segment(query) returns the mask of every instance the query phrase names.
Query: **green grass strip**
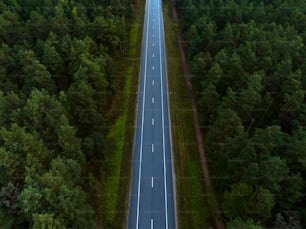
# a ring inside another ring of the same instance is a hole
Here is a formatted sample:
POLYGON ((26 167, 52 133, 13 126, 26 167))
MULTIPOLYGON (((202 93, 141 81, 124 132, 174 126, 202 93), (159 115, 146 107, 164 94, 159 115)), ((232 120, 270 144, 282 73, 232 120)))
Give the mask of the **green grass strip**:
MULTIPOLYGON (((128 58, 125 58, 123 61, 124 65, 127 66, 125 75, 126 77, 123 91, 120 96, 122 100, 119 104, 123 112, 122 113, 111 128, 108 135, 108 141, 113 142, 115 146, 111 154, 108 158, 110 171, 110 174, 107 178, 104 185, 104 189, 106 198, 104 198, 104 224, 112 227, 112 225, 118 225, 118 222, 113 222, 118 219, 115 218, 118 210, 119 200, 120 179, 121 175, 122 161, 125 146, 126 129, 128 121, 128 114, 130 110, 129 105, 130 101, 130 97, 132 89, 132 85, 133 77, 135 77, 135 72, 139 72, 135 70, 136 64, 128 58)), ((134 25, 131 26, 129 41, 129 45, 128 56, 133 59, 137 53, 137 44, 139 37, 139 23, 141 20, 138 16, 135 20, 134 25)), ((129 190, 124 190, 126 194, 129 190)), ((124 219, 121 219, 123 224, 124 219)))
POLYGON ((106 224, 112 224, 114 217, 116 213, 117 199, 118 199, 117 195, 118 195, 120 172, 122 156, 122 150, 124 142, 125 131, 126 121, 126 114, 119 117, 110 131, 108 137, 109 140, 115 142, 115 149, 112 156, 110 160, 110 164, 109 165, 111 169, 111 173, 109 177, 107 177, 105 185, 105 192, 107 197, 105 200, 105 216, 106 224))
POLYGON ((176 175, 177 205, 178 228, 182 229, 197 228, 209 228, 209 208, 207 196, 203 182, 203 178, 195 133, 193 125, 193 120, 191 104, 189 98, 183 71, 181 63, 181 59, 177 43, 176 36, 179 26, 172 21, 172 9, 169 2, 165 2, 164 7, 165 39, 166 44, 169 91, 170 107, 172 134, 174 165, 176 175))

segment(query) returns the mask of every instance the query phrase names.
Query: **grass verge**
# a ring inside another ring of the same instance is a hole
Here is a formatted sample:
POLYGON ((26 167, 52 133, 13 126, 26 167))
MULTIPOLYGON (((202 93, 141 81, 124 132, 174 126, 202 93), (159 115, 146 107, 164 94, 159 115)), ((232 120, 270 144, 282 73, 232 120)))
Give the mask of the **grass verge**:
POLYGON ((100 194, 98 200, 99 209, 97 222, 97 226, 103 228, 112 228, 117 229, 126 227, 126 223, 128 208, 131 170, 131 164, 134 136, 135 117, 137 98, 139 71, 142 33, 144 9, 144 2, 138 1, 135 5, 135 17, 130 27, 129 40, 129 47, 127 56, 118 61, 119 71, 125 73, 121 75, 125 80, 120 79, 116 91, 116 96, 111 117, 117 117, 109 130, 107 142, 111 142, 109 151, 106 161, 109 170, 106 179, 102 182, 97 182, 96 188, 101 188, 101 191, 96 191, 100 194), (119 85, 123 82, 123 86, 119 85))
POLYGON ((210 214, 206 192, 203 182, 203 178, 197 146, 197 143, 193 126, 193 119, 191 105, 189 98, 181 64, 181 59, 177 43, 176 35, 179 28, 172 20, 172 8, 169 2, 164 3, 163 11, 165 27, 165 38, 167 55, 168 81, 171 119, 174 162, 174 166, 176 175, 177 205, 178 228, 182 229, 193 228, 208 228, 209 222, 210 214))

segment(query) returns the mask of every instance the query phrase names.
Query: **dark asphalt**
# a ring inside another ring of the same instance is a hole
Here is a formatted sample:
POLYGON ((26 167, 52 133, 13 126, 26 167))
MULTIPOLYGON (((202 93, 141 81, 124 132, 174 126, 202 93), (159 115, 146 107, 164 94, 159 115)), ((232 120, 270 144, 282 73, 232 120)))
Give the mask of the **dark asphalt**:
POLYGON ((164 35, 162 11, 161 0, 147 0, 146 5, 146 10, 144 23, 140 82, 138 103, 137 124, 135 139, 132 184, 128 222, 128 229, 150 229, 154 228, 159 229, 171 229, 175 228, 175 215, 171 153, 168 106, 168 98, 166 72, 166 64, 164 44, 164 35))

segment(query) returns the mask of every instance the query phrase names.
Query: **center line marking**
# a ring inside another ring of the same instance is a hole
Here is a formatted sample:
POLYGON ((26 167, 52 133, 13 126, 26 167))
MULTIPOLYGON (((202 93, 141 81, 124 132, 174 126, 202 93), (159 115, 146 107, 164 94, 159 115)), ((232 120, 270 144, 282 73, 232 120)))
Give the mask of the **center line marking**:
POLYGON ((154 151, 154 144, 152 142, 152 154, 154 151))
POLYGON ((154 185, 154 179, 152 175, 151 180, 151 186, 153 189, 154 185))
POLYGON ((154 126, 154 118, 152 118, 152 126, 154 126))
POLYGON ((154 97, 152 97, 152 98, 152 102, 154 105, 155 101, 154 97))
POLYGON ((153 79, 152 81, 152 85, 154 86, 154 82, 155 83, 153 79))

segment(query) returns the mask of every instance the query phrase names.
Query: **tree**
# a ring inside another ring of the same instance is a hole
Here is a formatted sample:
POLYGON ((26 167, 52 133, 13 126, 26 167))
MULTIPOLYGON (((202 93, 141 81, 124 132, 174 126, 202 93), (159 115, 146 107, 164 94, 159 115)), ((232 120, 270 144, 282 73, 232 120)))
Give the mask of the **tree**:
POLYGON ((207 74, 208 81, 214 83, 216 85, 217 85, 223 75, 223 71, 219 64, 217 63, 213 63, 207 74))
POLYGON ((20 25, 19 16, 18 14, 9 10, 5 10, 7 11, 2 12, 0 16, 0 41, 4 42, 5 43, 11 45, 19 42, 19 40, 23 37, 20 35, 24 34, 23 29, 20 25))
POLYGON ((0 125, 7 128, 10 127, 11 122, 12 123, 18 123, 20 120, 20 107, 22 106, 22 102, 18 95, 17 94, 13 92, 9 92, 6 96, 3 94, 1 90, 0 91, 0 125))
POLYGON ((294 74, 291 74, 291 77, 285 82, 282 92, 283 90, 283 102, 280 109, 280 113, 279 117, 280 121, 284 123, 283 125, 284 125, 288 128, 289 125, 289 130, 291 129, 289 124, 293 118, 293 120, 297 118, 298 113, 300 113, 303 101, 304 101, 304 96, 305 92, 302 88, 301 81, 300 82, 301 77, 301 73, 300 71, 294 74))
POLYGON ((60 36, 64 36, 65 34, 69 33, 68 21, 68 17, 67 19, 64 9, 64 6, 61 4, 57 4, 53 9, 54 15, 53 17, 49 17, 50 24, 51 26, 51 30, 56 34, 60 36))
POLYGON ((237 218, 232 221, 231 221, 227 224, 227 228, 230 229, 259 229, 263 229, 263 227, 257 223, 256 223, 251 219, 249 219, 245 221, 240 219, 241 218, 237 218))
MULTIPOLYGON (((105 92, 107 91, 108 82, 106 78, 106 72, 104 67, 106 64, 106 58, 101 57, 94 59, 96 60, 91 60, 84 56, 81 59, 80 67, 74 76, 77 79, 84 78, 82 79, 87 79, 93 89, 94 89, 95 93, 94 95, 97 105, 98 108, 104 108, 106 106, 107 96, 105 92)), ((101 110, 102 113, 102 109, 101 110)))
POLYGON ((84 157, 83 153, 81 149, 81 143, 80 139, 76 137, 76 130, 74 127, 70 125, 68 120, 65 115, 60 118, 60 119, 56 129, 56 132, 58 140, 58 145, 60 148, 60 154, 61 154, 65 157, 74 159, 78 161, 79 163, 83 163, 84 161, 84 157))
POLYGON ((92 220, 93 211, 86 201, 86 194, 79 185, 80 179, 80 166, 75 160, 58 157, 51 161, 51 165, 49 171, 40 176, 34 175, 34 177, 26 179, 25 187, 21 194, 20 198, 24 212, 30 216, 34 216, 35 225, 45 224, 46 221, 61 225, 66 225, 75 228, 92 228, 92 220), (57 218, 51 218, 51 216, 56 214, 57 218))
POLYGON ((73 7, 71 12, 73 25, 72 26, 72 32, 73 36, 79 39, 84 39, 86 35, 87 33, 88 35, 88 22, 86 19, 86 17, 80 8, 74 7, 73 7))
POLYGON ((97 43, 102 43, 106 49, 107 48, 110 52, 114 52, 116 48, 120 46, 120 41, 116 19, 112 18, 105 18, 101 16, 97 16, 94 21, 92 25, 94 29, 92 32, 92 36, 97 43))
POLYGON ((296 204, 301 203, 303 195, 302 190, 304 183, 304 181, 300 173, 296 174, 288 174, 284 179, 281 184, 282 190, 279 195, 275 198, 277 202, 277 205, 282 209, 290 209, 294 208, 296 204))
POLYGON ((294 131, 295 132, 291 135, 286 135, 287 139, 286 144, 287 145, 286 150, 282 152, 282 158, 283 156, 286 160, 286 161, 292 172, 296 173, 297 172, 305 172, 306 170, 306 154, 305 150, 306 146, 306 140, 305 136, 306 136, 306 129, 301 127, 294 131))
POLYGON ((255 149, 252 146, 248 138, 248 133, 244 132, 240 134, 233 137, 227 138, 226 142, 218 154, 218 162, 214 163, 221 167, 224 169, 220 170, 216 169, 216 173, 221 177, 227 177, 227 180, 223 182, 220 186, 223 190, 232 183, 237 181, 244 182, 255 187, 257 184, 257 179, 259 172, 259 166, 255 149))
POLYGON ((244 43, 246 44, 240 45, 240 46, 238 51, 242 61, 243 68, 247 70, 250 73, 252 73, 256 71, 257 61, 256 55, 251 43, 249 42, 244 43))
POLYGON ((227 94, 224 96, 222 98, 219 107, 218 105, 218 110, 226 109, 230 109, 235 110, 237 106, 238 102, 238 97, 236 92, 231 89, 233 88, 229 87, 227 89, 227 94))
POLYGON ((32 32, 28 35, 31 35, 33 43, 36 39, 46 40, 50 26, 50 24, 46 18, 41 14, 38 12, 33 10, 30 14, 30 18, 27 21, 27 30, 32 32))
POLYGON ((253 146, 257 153, 258 157, 259 160, 263 160, 267 159, 272 155, 277 155, 279 147, 280 147, 283 140, 283 134, 280 127, 275 125, 274 126, 270 126, 264 129, 255 129, 254 135, 252 136, 251 141, 253 146))
POLYGON ((54 96, 50 96, 46 90, 41 90, 33 89, 23 109, 24 115, 23 113, 24 125, 30 132, 39 133, 39 135, 50 148, 54 148, 58 141, 55 127, 57 127, 61 117, 66 115, 65 109, 62 105, 54 96))
POLYGON ((275 203, 273 195, 269 190, 264 188, 260 187, 257 192, 253 196, 250 202, 248 213, 253 218, 260 221, 261 222, 266 222, 271 216, 271 212, 273 208, 275 203))
POLYGON ((55 84, 45 66, 40 63, 32 50, 27 51, 26 49, 25 51, 21 51, 18 53, 20 60, 22 64, 22 71, 24 75, 22 85, 23 83, 23 90, 24 90, 26 94, 30 94, 31 90, 34 88, 41 89, 43 88, 47 90, 50 94, 54 94, 56 89, 55 84))
POLYGON ((288 169, 285 161, 279 157, 275 156, 262 161, 260 164, 260 174, 259 174, 261 178, 259 181, 262 185, 262 186, 267 188, 273 193, 279 193, 281 190, 281 185, 280 187, 281 182, 285 179, 288 174, 288 169))
POLYGON ((197 28, 195 25, 191 25, 188 32, 187 37, 190 43, 189 46, 189 59, 192 56, 194 56, 194 49, 193 44, 194 42, 199 36, 197 28))
POLYGON ((96 129, 91 126, 98 127, 102 122, 102 118, 97 109, 97 105, 94 97, 95 93, 93 89, 89 83, 85 79, 75 80, 75 81, 70 87, 68 91, 67 95, 69 106, 70 113, 71 113, 73 118, 73 122, 78 128, 78 136, 84 138, 90 135, 96 129))
MULTIPOLYGON (((191 65, 191 74, 195 75, 192 80, 202 123, 205 140, 205 148, 213 176, 220 178, 213 181, 215 189, 226 196, 226 206, 230 210, 231 191, 227 187, 243 183, 252 189, 245 212, 241 211, 234 216, 226 215, 228 228, 257 228, 261 224, 266 228, 271 220, 271 213, 298 208, 302 209, 305 204, 303 200, 306 189, 304 179, 306 174, 305 141, 306 108, 305 101, 306 72, 305 57, 305 42, 306 34, 302 26, 305 21, 303 1, 261 1, 185 0, 177 0, 176 5, 181 24, 181 29, 188 53, 188 60, 191 65)), ((241 202, 232 205, 234 213, 241 202)))
POLYGON ((192 71, 197 74, 202 74, 206 72, 210 67, 211 66, 212 58, 209 52, 204 52, 206 53, 201 52, 194 57, 192 61, 192 71))
POLYGON ((244 129, 242 125, 241 120, 235 111, 229 109, 225 109, 223 110, 219 110, 217 114, 217 118, 216 120, 209 130, 207 139, 210 144, 214 142, 218 144, 219 143, 225 142, 226 138, 231 137, 233 137, 243 132, 243 128, 244 129))
POLYGON ((256 112, 260 107, 262 103, 261 92, 262 87, 261 82, 262 77, 261 75, 257 73, 250 77, 249 76, 249 81, 247 84, 247 88, 242 90, 241 91, 238 104, 239 103, 240 105, 239 114, 242 119, 244 124, 247 125, 254 116, 255 113, 256 115, 256 112))
MULTIPOLYGON (((243 127, 240 119, 237 114, 233 110, 228 109, 218 111, 216 120, 210 127, 207 135, 206 142, 206 150, 208 154, 208 159, 215 162, 211 164, 211 167, 215 173, 223 177, 229 179, 227 178, 231 175, 222 173, 223 170, 218 169, 221 168, 227 168, 227 161, 229 158, 221 151, 226 143, 227 139, 234 137, 243 133, 243 127)), ((221 187, 224 187, 224 181, 221 179, 218 185, 221 187)))
POLYGON ((62 220, 61 219, 57 219, 54 215, 55 214, 47 214, 49 213, 42 214, 34 213, 33 216, 33 229, 55 229, 53 228, 61 229, 65 229, 66 227, 64 223, 60 221, 62 220))
POLYGON ((22 129, 15 127, 15 131, 13 132, 7 130, 3 128, 1 129, 0 134, 2 145, 0 148, 0 154, 2 159, 0 162, 0 167, 1 175, 0 184, 4 186, 11 182, 15 185, 16 179, 13 183, 12 178, 14 177, 18 177, 22 180, 24 176, 24 170, 26 154, 23 152, 22 147, 19 143, 22 137, 25 133, 22 129))
POLYGON ((236 183, 238 184, 233 184, 231 187, 231 191, 226 191, 223 196, 223 204, 222 206, 225 216, 229 218, 244 217, 242 218, 246 217, 247 211, 251 196, 252 192, 252 188, 245 183, 236 183))
POLYGON ((210 123, 214 121, 216 119, 215 118, 216 104, 218 104, 219 100, 219 95, 214 84, 210 83, 202 90, 201 95, 201 97, 199 103, 200 108, 205 115, 204 117, 206 122, 206 123, 210 123))
POLYGON ((61 74, 63 66, 63 61, 61 57, 57 51, 54 46, 51 46, 46 43, 45 43, 43 51, 42 63, 46 66, 49 71, 57 77, 61 76, 61 74))
MULTIPOLYGON (((5 0, 0 2, 0 156, 0 228, 95 228, 95 211, 98 207, 94 200, 96 189, 92 187, 92 180, 98 179, 102 183, 110 173, 105 171, 113 168, 96 162, 105 158, 103 153, 111 140, 104 137, 109 131, 106 123, 118 115, 110 112, 113 96, 120 89, 115 86, 122 84, 125 79, 113 79, 118 64, 117 60, 123 56, 128 35, 128 26, 132 8, 132 2, 128 0, 100 1, 94 0, 81 1, 57 0, 5 0), (100 170, 105 176, 101 178, 100 170), (90 181, 84 177, 91 177, 90 181)), ((99 222, 101 227, 109 227, 106 222, 99 222)))

